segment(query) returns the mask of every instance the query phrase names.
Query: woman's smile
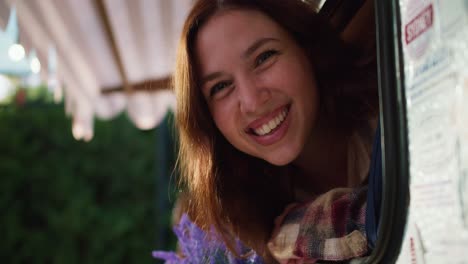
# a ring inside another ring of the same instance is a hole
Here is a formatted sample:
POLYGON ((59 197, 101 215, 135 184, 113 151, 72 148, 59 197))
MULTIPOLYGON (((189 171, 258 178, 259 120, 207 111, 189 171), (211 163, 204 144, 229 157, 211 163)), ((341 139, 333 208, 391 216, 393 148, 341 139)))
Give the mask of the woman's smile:
POLYGON ((246 133, 251 137, 258 143, 264 145, 269 145, 273 144, 282 139, 287 132, 289 123, 289 112, 290 104, 284 105, 278 108, 269 114, 250 123, 247 129, 246 128, 246 133))

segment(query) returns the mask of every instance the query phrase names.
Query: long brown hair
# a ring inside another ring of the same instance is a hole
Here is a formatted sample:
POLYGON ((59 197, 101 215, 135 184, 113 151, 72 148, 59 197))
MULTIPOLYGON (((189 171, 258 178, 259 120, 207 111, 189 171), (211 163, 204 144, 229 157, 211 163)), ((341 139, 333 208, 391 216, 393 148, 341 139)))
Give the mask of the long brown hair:
POLYGON ((237 150, 225 140, 214 123, 198 83, 195 65, 194 41, 199 30, 216 12, 230 8, 254 9, 264 13, 285 29, 308 54, 313 64, 320 93, 322 111, 333 118, 345 128, 350 128, 358 122, 365 120, 376 111, 376 94, 375 83, 372 78, 375 74, 373 64, 358 68, 355 64, 358 55, 352 48, 344 44, 325 19, 316 13, 311 6, 299 0, 198 0, 189 14, 184 26, 179 46, 174 77, 174 84, 177 100, 176 122, 179 135, 179 157, 178 162, 182 181, 190 197, 187 210, 195 222, 206 230, 213 225, 232 249, 235 237, 239 237, 243 242, 264 256, 268 255, 266 248, 275 217, 279 215, 286 205, 294 200, 292 187, 281 171, 288 169, 273 166, 262 160, 252 157, 237 150))

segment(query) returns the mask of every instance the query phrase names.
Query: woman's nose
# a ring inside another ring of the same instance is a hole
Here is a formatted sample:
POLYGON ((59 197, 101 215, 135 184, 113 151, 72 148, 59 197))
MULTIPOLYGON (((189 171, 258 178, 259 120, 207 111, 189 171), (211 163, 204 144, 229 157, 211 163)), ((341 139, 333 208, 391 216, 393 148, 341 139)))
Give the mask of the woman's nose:
POLYGON ((259 83, 251 79, 247 79, 237 84, 237 88, 239 100, 240 108, 241 112, 246 114, 255 112, 262 108, 263 105, 269 100, 271 96, 270 92, 268 88, 263 86, 259 83))

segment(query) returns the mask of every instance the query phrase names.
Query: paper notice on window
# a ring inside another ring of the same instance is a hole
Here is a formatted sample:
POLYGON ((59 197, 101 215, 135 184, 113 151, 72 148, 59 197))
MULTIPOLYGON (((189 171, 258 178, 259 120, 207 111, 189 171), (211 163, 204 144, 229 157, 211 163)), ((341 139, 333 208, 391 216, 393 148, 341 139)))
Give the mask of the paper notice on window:
POLYGON ((401 0, 400 4, 401 20, 401 38, 404 56, 405 80, 410 161, 410 211, 407 230, 398 263, 468 263, 468 18, 468 1, 458 0, 445 1, 427 0, 401 0))

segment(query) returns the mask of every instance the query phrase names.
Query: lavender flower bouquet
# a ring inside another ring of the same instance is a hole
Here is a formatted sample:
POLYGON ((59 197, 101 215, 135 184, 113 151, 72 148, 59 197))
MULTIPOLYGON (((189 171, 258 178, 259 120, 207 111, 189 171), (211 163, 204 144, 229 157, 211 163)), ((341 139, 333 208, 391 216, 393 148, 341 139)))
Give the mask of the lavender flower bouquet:
POLYGON ((178 238, 182 254, 180 256, 174 252, 158 251, 153 251, 152 255, 156 258, 165 260, 165 264, 216 264, 243 264, 264 263, 260 256, 251 250, 247 248, 238 240, 237 246, 240 253, 244 254, 248 252, 253 252, 253 254, 249 254, 249 257, 240 259, 235 257, 227 248, 223 241, 219 237, 213 229, 208 234, 195 225, 185 213, 181 218, 181 219, 178 225, 174 226, 173 230, 178 238))

